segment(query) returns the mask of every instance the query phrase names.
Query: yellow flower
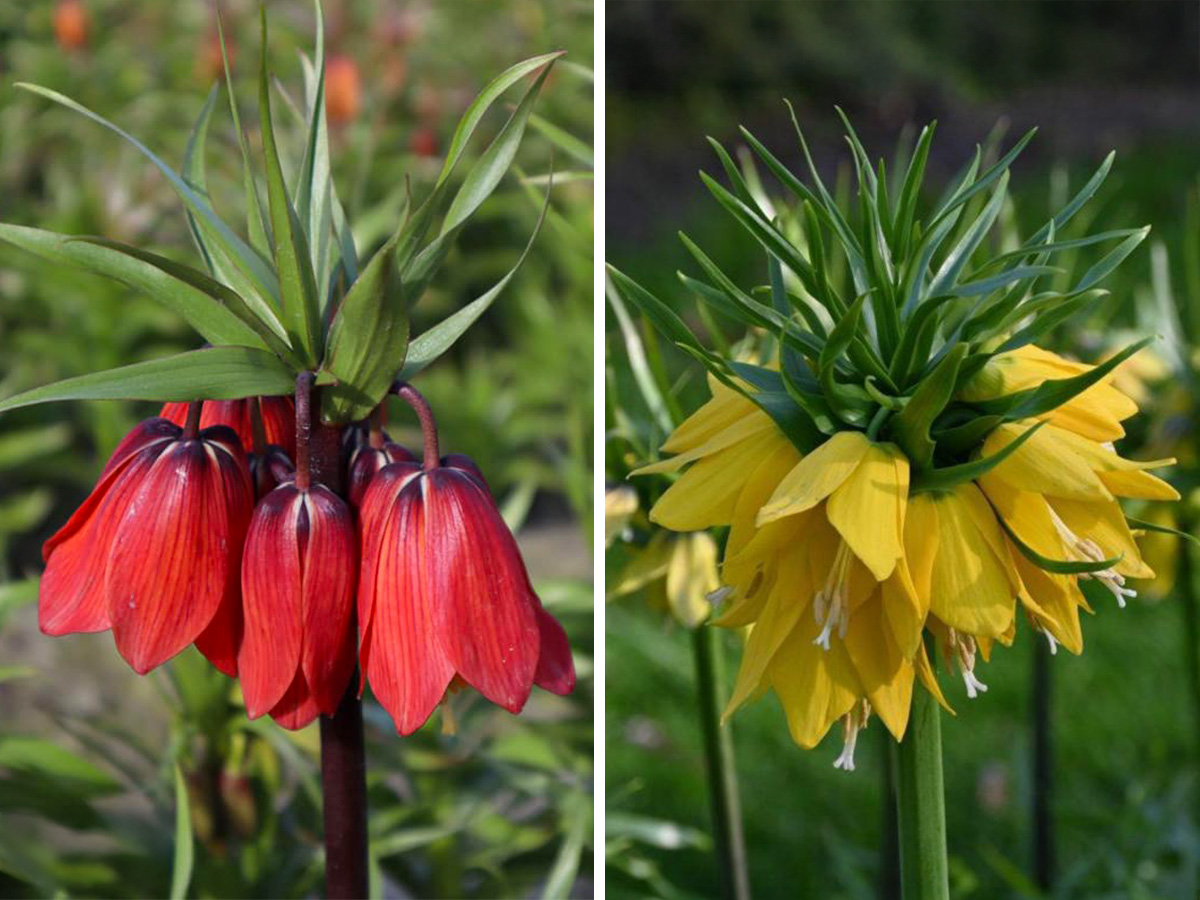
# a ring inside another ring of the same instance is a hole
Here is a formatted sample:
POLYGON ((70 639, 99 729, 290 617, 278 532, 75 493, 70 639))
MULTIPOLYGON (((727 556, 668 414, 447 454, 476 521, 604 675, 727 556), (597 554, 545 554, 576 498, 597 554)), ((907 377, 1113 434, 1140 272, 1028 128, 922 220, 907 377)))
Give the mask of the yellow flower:
POLYGON ((688 628, 696 628, 709 618, 711 607, 708 597, 720 587, 717 566, 717 547, 711 536, 702 531, 678 535, 659 530, 622 571, 616 584, 609 592, 611 597, 625 596, 645 588, 651 606, 670 613, 675 619, 688 628))
MULTIPOLYGON (((974 402, 996 399, 1039 385, 1048 379, 1063 379, 1084 373, 1094 367, 1072 361, 1032 345, 994 356, 959 393, 961 399, 974 402)), ((1127 396, 1112 386, 1110 376, 1039 418, 1098 441, 1114 441, 1124 436, 1125 432, 1121 422, 1137 412, 1137 405, 1127 396)))
MULTIPOLYGON (((1108 442, 1130 413, 1131 401, 1102 381, 1047 415, 994 427, 975 455, 1002 459, 974 478, 941 489, 913 485, 909 459, 896 444, 853 430, 837 431, 803 457, 757 404, 713 380, 713 398, 682 424, 662 448, 673 456, 634 473, 684 471, 651 512, 651 520, 676 530, 731 526, 720 575, 722 608, 714 623, 726 627, 751 626, 727 715, 771 689, 780 697, 794 741, 813 748, 837 721, 842 723, 844 747, 834 765, 852 770, 856 735, 874 712, 898 740, 905 732, 916 677, 944 703, 922 639, 926 629, 959 673, 969 698, 987 690, 976 674, 976 659, 1015 639, 1018 602, 1035 628, 1076 654, 1083 649, 1078 609, 1091 609, 1079 583, 1089 580, 1107 589, 1121 606, 1133 592, 1126 579, 1150 577, 1117 499, 1177 500, 1175 489, 1146 470, 1172 461, 1134 462, 1121 458, 1108 442)), ((979 401, 1091 370, 1035 348, 1005 354, 975 377, 966 393, 979 401)))
POLYGON ((620 535, 625 532, 630 520, 637 511, 639 505, 637 493, 627 485, 606 486, 604 502, 605 528, 605 547, 611 546, 620 535))

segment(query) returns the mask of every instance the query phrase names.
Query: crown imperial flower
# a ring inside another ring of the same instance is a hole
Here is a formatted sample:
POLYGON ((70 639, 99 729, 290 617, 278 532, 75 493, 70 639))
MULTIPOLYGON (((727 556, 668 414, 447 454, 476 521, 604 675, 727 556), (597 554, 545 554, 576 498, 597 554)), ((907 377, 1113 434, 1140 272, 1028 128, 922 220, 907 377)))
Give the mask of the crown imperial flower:
POLYGON ((1064 359, 1035 343, 1055 325, 1101 294, 1095 285, 1139 244, 1147 229, 1122 230, 1063 241, 1057 234, 1101 185, 1112 157, 1064 208, 1018 248, 990 258, 983 244, 1007 197, 1008 168, 1033 133, 985 170, 978 156, 936 207, 918 219, 918 199, 933 128, 924 129, 902 176, 888 186, 882 165, 875 170, 847 122, 859 183, 857 214, 841 209, 822 183, 800 136, 813 184, 807 186, 748 132, 742 132, 755 154, 800 201, 794 210, 769 209, 722 148, 715 145, 733 189, 703 176, 714 197, 766 251, 771 284, 749 292, 737 285, 695 244, 683 238, 709 282, 681 276, 699 299, 775 338, 767 366, 721 356, 702 346, 675 312, 627 276, 611 269, 617 291, 709 369, 710 400, 677 427, 661 448, 666 457, 632 474, 678 474, 651 511, 651 521, 681 532, 728 525, 718 626, 752 626, 728 712, 770 688, 780 696, 795 742, 811 748, 840 720, 845 748, 834 765, 851 770, 857 733, 877 713, 898 741, 905 733, 916 679, 945 704, 926 649, 926 635, 958 671, 969 699, 987 691, 976 672, 977 660, 1015 639, 1018 609, 1056 647, 1082 652, 1079 610, 1110 596, 1121 607, 1135 592, 1128 580, 1151 577, 1119 499, 1175 500, 1175 489, 1148 471, 1175 460, 1127 461, 1112 447, 1138 406, 1112 383, 1117 368, 1148 342, 1141 341, 1095 366, 1064 359), (1044 283, 1056 252, 1106 243, 1115 245, 1071 287, 1057 291, 1044 283))

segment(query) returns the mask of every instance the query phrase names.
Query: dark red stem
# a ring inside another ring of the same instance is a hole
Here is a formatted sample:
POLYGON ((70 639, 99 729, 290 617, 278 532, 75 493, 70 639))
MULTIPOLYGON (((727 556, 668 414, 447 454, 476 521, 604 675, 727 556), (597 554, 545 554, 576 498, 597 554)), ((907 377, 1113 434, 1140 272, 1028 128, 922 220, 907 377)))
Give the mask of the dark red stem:
POLYGON ((181 438, 184 440, 195 440, 198 436, 201 416, 203 405, 203 401, 194 401, 189 404, 187 416, 181 438))
POLYGON ((296 378, 295 401, 296 444, 295 475, 295 486, 302 491, 307 491, 310 486, 310 477, 311 401, 312 388, 315 377, 312 372, 303 372, 296 378))
POLYGON ((424 445, 424 458, 423 465, 426 470, 437 468, 440 464, 440 458, 436 422, 432 409, 423 395, 409 384, 401 383, 395 389, 396 394, 408 403, 414 410, 419 418, 422 430, 424 445))
POLYGON ((369 446, 373 449, 382 449, 384 445, 383 430, 383 425, 385 413, 385 406, 383 401, 372 413, 369 418, 369 446))
MULTIPOLYGON (((367 897, 368 887, 367 805, 362 707, 356 688, 359 676, 356 670, 334 716, 320 716, 321 762, 326 870, 326 896, 332 900, 367 897)), ((340 431, 307 417, 310 432, 303 443, 305 456, 310 462, 312 479, 340 496, 343 488, 340 469, 340 431)), ((298 420, 302 393, 307 411, 319 408, 319 389, 299 391, 299 382, 296 399, 298 420)), ((301 444, 298 440, 298 461, 301 444)))

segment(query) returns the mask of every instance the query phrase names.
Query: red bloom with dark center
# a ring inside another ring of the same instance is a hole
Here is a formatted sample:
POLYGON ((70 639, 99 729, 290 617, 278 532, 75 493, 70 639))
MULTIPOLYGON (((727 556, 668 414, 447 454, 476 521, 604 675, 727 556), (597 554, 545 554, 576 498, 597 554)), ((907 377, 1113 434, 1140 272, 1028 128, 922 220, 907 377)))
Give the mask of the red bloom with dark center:
MULTIPOLYGON (((226 425, 235 431, 244 449, 248 452, 255 447, 252 419, 252 404, 256 398, 260 405, 266 444, 280 446, 291 459, 295 457, 295 437, 294 404, 290 397, 262 397, 228 401, 205 401, 199 427, 206 428, 216 425, 226 425)), ((166 403, 160 412, 160 416, 182 426, 186 419, 189 403, 166 403)))
POLYGON ((350 511, 344 502, 324 486, 312 485, 307 492, 288 482, 270 492, 256 507, 247 536, 241 576, 245 628, 238 661, 243 694, 250 719, 268 713, 286 728, 297 729, 311 722, 320 712, 333 715, 348 685, 355 664, 355 635, 352 627, 358 544, 350 511))
POLYGON ((556 693, 569 693, 576 678, 565 634, 555 619, 545 612, 531 586, 515 540, 502 519, 476 467, 464 458, 446 458, 438 468, 424 469, 416 463, 393 463, 378 473, 369 484, 360 511, 363 557, 358 597, 363 677, 392 716, 399 734, 409 734, 421 727, 444 697, 455 676, 514 714, 522 709, 534 683, 556 693))
POLYGON ((399 462, 416 462, 417 458, 413 453, 403 446, 387 440, 379 447, 364 445, 356 448, 351 455, 346 479, 348 500, 351 506, 356 509, 360 506, 367 487, 373 476, 389 464, 399 462))
POLYGON ((235 434, 226 427, 207 428, 190 440, 179 427, 161 418, 143 421, 121 443, 108 462, 95 489, 66 524, 42 547, 46 566, 39 589, 39 622, 44 633, 54 635, 112 629, 119 653, 142 675, 194 642, 226 674, 236 673, 236 647, 240 622, 238 583, 242 544, 254 501, 245 458, 235 434))

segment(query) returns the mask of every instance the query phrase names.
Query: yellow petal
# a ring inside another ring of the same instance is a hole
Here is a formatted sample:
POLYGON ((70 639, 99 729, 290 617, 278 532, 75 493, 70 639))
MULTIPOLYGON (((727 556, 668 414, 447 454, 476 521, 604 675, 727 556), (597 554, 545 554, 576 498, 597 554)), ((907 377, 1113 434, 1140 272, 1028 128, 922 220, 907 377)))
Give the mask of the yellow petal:
POLYGON ((852 551, 871 571, 878 581, 882 581, 890 575, 903 551, 903 532, 909 481, 909 466, 907 460, 894 445, 871 444, 852 473, 833 493, 827 504, 827 518, 838 530, 852 551))
POLYGON ((735 421, 716 433, 706 441, 675 456, 643 466, 631 472, 631 476, 637 476, 678 471, 685 465, 712 455, 742 441, 763 439, 765 435, 772 432, 780 438, 786 440, 772 420, 760 410, 757 415, 747 415, 735 421))
POLYGON ((673 550, 666 574, 666 595, 672 613, 679 622, 689 628, 696 628, 709 617, 710 605, 707 596, 719 587, 717 571, 717 547, 711 536, 705 532, 696 532, 680 536, 673 541, 673 550))
POLYGON ((1000 556, 995 547, 1007 553, 999 526, 982 494, 974 484, 968 482, 945 494, 922 494, 910 501, 909 526, 906 530, 906 553, 914 567, 914 582, 921 590, 923 579, 927 578, 929 610, 949 626, 977 637, 999 636, 1012 625, 1017 588, 1010 577, 1011 561, 1000 556), (938 548, 926 575, 917 576, 915 559, 926 565, 920 546, 925 539, 921 530, 912 527, 918 500, 923 508, 919 520, 922 525, 935 520, 938 548))
POLYGON ((1015 552, 1014 559, 1029 599, 1036 605, 1029 611, 1042 627, 1049 631, 1056 641, 1073 654, 1081 654, 1083 647, 1083 639, 1078 612, 1081 595, 1073 577, 1044 571, 1015 552))
POLYGON ((923 642, 918 652, 914 658, 914 667, 916 674, 920 679, 925 689, 929 691, 943 708, 952 715, 956 715, 955 711, 948 703, 941 689, 931 665, 923 642))
POLYGON ((848 712, 862 695, 856 672, 842 641, 833 641, 829 651, 812 643, 819 631, 813 616, 802 616, 798 627, 794 629, 770 663, 768 677, 783 706, 792 738, 800 746, 811 749, 824 737, 831 725, 848 712))
POLYGON ((773 441, 742 441, 693 464, 659 499, 651 511, 650 520, 668 529, 678 531, 695 531, 730 524, 737 499, 745 483, 746 474, 753 471, 775 447, 773 441))
POLYGON ((762 614, 752 628, 744 650, 734 689, 722 719, 726 719, 754 694, 762 682, 775 655, 799 622, 801 615, 810 609, 813 588, 806 561, 802 554, 795 554, 781 564, 781 576, 763 608, 762 614))
POLYGON ((1142 559, 1139 549, 1126 521, 1121 507, 1115 500, 1087 503, 1054 499, 1052 503, 1053 508, 1067 526, 1076 536, 1094 541, 1100 548, 1106 558, 1121 557, 1121 561, 1113 567, 1119 574, 1134 578, 1154 578, 1154 572, 1142 559))
POLYGON ((857 671, 859 680, 871 703, 873 711, 879 716, 896 740, 902 740, 906 728, 911 701, 914 672, 912 664, 905 658, 892 638, 884 617, 882 595, 876 591, 850 619, 845 639, 846 649, 857 671))
POLYGON ((848 479, 870 449, 871 444, 864 435, 858 432, 839 432, 801 460, 784 478, 757 517, 760 525, 810 509, 830 495, 848 479))
POLYGON ((979 485, 1004 522, 1024 544, 1040 554, 1054 560, 1068 560, 1068 552, 1054 523, 1049 502, 1040 494, 1016 489, 1007 482, 989 473, 978 480, 979 485))
POLYGON ((758 511, 769 498, 785 476, 801 459, 800 453, 791 442, 775 427, 762 435, 764 457, 759 465, 750 472, 737 498, 731 520, 731 527, 725 550, 726 559, 737 553, 755 537, 758 527, 756 522, 758 511))
MULTIPOLYGON (((1043 427, 1013 453, 991 470, 989 474, 1019 489, 1049 496, 1085 500, 1110 500, 1112 496, 1087 463, 1064 442, 1056 438, 1053 427, 1043 427)), ((1032 425, 1027 420, 1019 423, 1003 424, 992 431, 984 442, 982 455, 989 456, 1002 450, 1024 433, 1032 425)))
POLYGON ((894 640, 906 659, 912 659, 920 644, 928 608, 917 592, 905 558, 902 556, 897 562, 896 568, 890 578, 881 585, 883 610, 894 640))
POLYGON ((1067 447, 1087 463, 1098 476, 1103 484, 1115 495, 1139 499, 1158 500, 1178 500, 1180 495, 1171 485, 1143 470, 1171 465, 1176 461, 1170 458, 1148 461, 1135 461, 1122 458, 1109 446, 1054 427, 1044 429, 1053 440, 1067 447))
POLYGON ((753 401, 709 375, 707 380, 712 398, 681 423, 662 445, 661 450, 665 453, 682 453, 706 443, 716 434, 740 420, 757 415, 769 419, 753 401))

